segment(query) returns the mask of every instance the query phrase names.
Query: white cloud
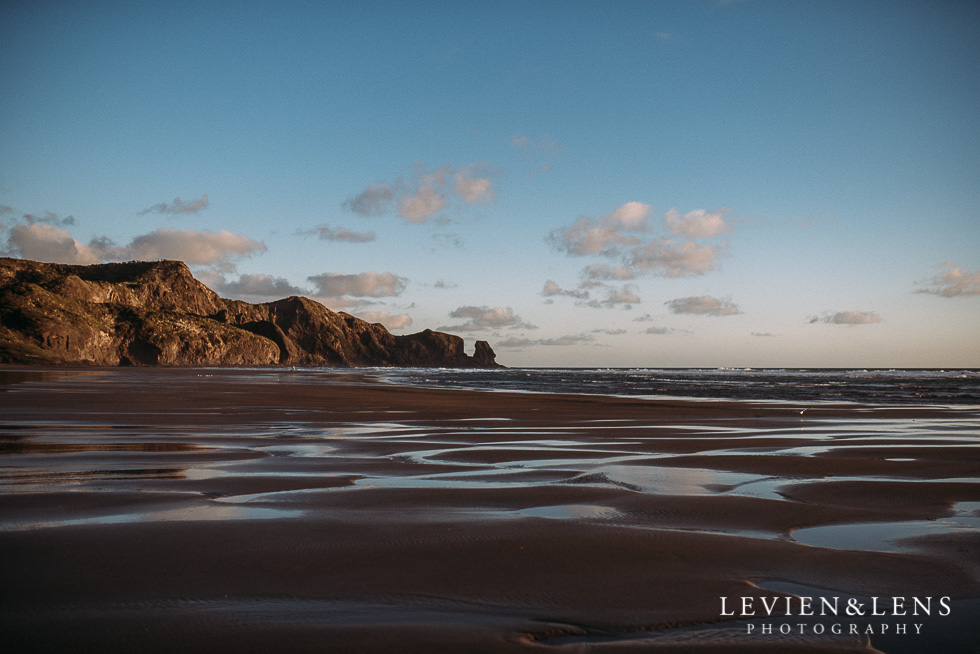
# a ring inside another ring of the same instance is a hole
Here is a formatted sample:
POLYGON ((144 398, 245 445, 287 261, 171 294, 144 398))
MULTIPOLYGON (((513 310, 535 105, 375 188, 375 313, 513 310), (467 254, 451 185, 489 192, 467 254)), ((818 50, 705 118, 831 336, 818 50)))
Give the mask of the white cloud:
POLYGON ((706 295, 678 298, 665 303, 671 312, 677 314, 688 314, 714 316, 728 316, 742 313, 738 307, 727 298, 716 298, 706 295))
POLYGON ((615 329, 601 328, 592 330, 592 333, 596 333, 610 335, 622 335, 627 333, 627 329, 615 329))
POLYGON ((85 264, 99 263, 103 261, 101 254, 93 247, 75 240, 67 230, 47 224, 39 223, 17 223, 10 229, 6 250, 10 254, 27 259, 52 263, 85 264))
POLYGON ((334 228, 324 224, 310 230, 301 230, 297 233, 300 235, 318 236, 321 240, 338 241, 356 243, 361 243, 374 241, 376 237, 374 231, 364 232, 355 232, 342 227, 338 228, 334 228))
POLYGON ((535 326, 524 322, 519 316, 515 315, 511 307, 479 307, 470 305, 459 307, 448 314, 453 318, 467 320, 462 324, 441 327, 437 328, 442 331, 480 331, 506 328, 515 329, 519 328, 530 329, 536 329, 535 326))
POLYGON ((446 197, 438 192, 432 185, 421 186, 415 193, 399 198, 398 205, 398 213, 410 223, 424 223, 433 215, 444 209, 446 205, 446 197))
POLYGON ((66 230, 44 222, 15 223, 10 229, 6 249, 11 254, 28 259, 59 263, 90 264, 112 261, 173 259, 183 261, 189 265, 233 267, 232 260, 254 255, 266 251, 265 245, 246 236, 223 230, 217 232, 186 230, 160 229, 134 238, 128 245, 118 246, 106 237, 93 238, 87 245, 78 241, 66 230))
POLYGON ((650 215, 651 205, 635 201, 631 201, 622 205, 610 214, 603 218, 603 223, 612 226, 620 227, 631 230, 644 230, 647 228, 646 223, 650 215))
POLYGON ((425 166, 417 161, 412 167, 414 184, 433 185, 441 187, 446 187, 453 174, 453 169, 449 166, 441 166, 429 172, 426 172, 425 166))
POLYGON ((568 228, 552 230, 548 238, 555 248, 571 255, 585 256, 600 254, 608 256, 614 256, 622 252, 622 247, 636 246, 641 242, 638 237, 621 233, 615 226, 608 226, 596 223, 593 219, 582 218, 568 228))
POLYGON ((136 259, 141 260, 174 259, 183 261, 190 265, 213 265, 227 262, 232 259, 252 256, 267 249, 265 245, 244 235, 222 230, 217 232, 186 230, 178 230, 163 228, 137 237, 128 245, 121 248, 112 248, 111 259, 118 260, 136 259))
POLYGON ((494 194, 492 180, 487 177, 476 177, 473 170, 464 170, 457 172, 454 176, 455 181, 454 192, 468 204, 488 204, 493 202, 494 198, 494 194))
POLYGON ((244 298, 270 300, 281 299, 286 297, 307 295, 309 291, 292 285, 284 278, 263 274, 241 274, 238 280, 230 282, 223 281, 212 287, 222 296, 237 299, 244 298))
POLYGON ((664 215, 663 228, 668 235, 657 235, 650 219, 650 204, 633 201, 624 204, 601 219, 581 218, 570 226, 553 230, 549 233, 548 240, 556 250, 575 256, 601 256, 618 260, 620 265, 592 264, 584 269, 583 274, 590 279, 632 279, 644 273, 673 278, 703 275, 715 269, 717 261, 725 247, 724 242, 706 243, 701 241, 705 239, 717 239, 733 230, 733 226, 725 220, 731 209, 722 208, 711 211, 697 209, 682 216, 675 208, 664 215))
POLYGON ((715 246, 688 241, 677 242, 669 239, 659 238, 631 251, 629 263, 636 272, 648 272, 671 278, 698 276, 706 274, 714 269, 719 252, 715 246))
POLYGON ((174 215, 190 214, 197 213, 207 208, 209 203, 209 199, 207 194, 202 194, 201 198, 185 203, 177 196, 171 204, 163 203, 159 203, 137 213, 141 216, 150 213, 156 213, 174 215))
POLYGON ((955 297, 959 296, 966 297, 980 295, 980 270, 974 271, 963 270, 953 262, 949 261, 935 267, 946 269, 928 279, 917 283, 929 285, 924 288, 917 289, 915 293, 925 293, 938 295, 944 297, 955 297))
POLYGON ((381 216, 389 213, 393 208, 398 215, 411 223, 422 224, 441 212, 446 211, 451 213, 465 206, 491 203, 495 200, 494 173, 486 163, 471 163, 458 168, 443 166, 428 172, 422 164, 415 164, 408 179, 400 178, 394 182, 378 182, 370 185, 362 192, 346 201, 343 206, 354 213, 364 216, 381 216))
POLYGON ((876 313, 872 311, 845 311, 843 312, 827 312, 820 316, 811 317, 808 322, 812 324, 819 322, 830 324, 845 325, 857 325, 872 324, 882 322, 881 317, 876 313))
POLYGON ((622 233, 626 231, 648 231, 647 223, 650 213, 650 205, 633 201, 624 204, 611 213, 598 220, 587 218, 581 218, 569 227, 552 230, 548 238, 556 248, 569 254, 585 256, 594 254, 615 255, 621 252, 622 248, 639 245, 641 241, 638 236, 622 233))
POLYGON ((397 296, 404 291, 407 281, 406 279, 389 272, 380 273, 376 272, 365 272, 356 274, 325 273, 308 277, 308 281, 315 285, 317 297, 342 298, 346 296, 379 298, 397 296))
POLYGON ((724 207, 710 212, 703 209, 697 209, 689 212, 682 217, 676 209, 669 210, 665 217, 665 225, 670 232, 677 236, 685 236, 691 238, 711 238, 719 236, 732 230, 731 225, 725 221, 725 216, 731 213, 731 209, 724 207))
POLYGON ((410 326, 413 322, 411 318, 408 314, 403 314, 393 315, 389 312, 363 312, 356 315, 362 319, 372 323, 380 323, 385 326, 388 330, 397 330, 410 326))

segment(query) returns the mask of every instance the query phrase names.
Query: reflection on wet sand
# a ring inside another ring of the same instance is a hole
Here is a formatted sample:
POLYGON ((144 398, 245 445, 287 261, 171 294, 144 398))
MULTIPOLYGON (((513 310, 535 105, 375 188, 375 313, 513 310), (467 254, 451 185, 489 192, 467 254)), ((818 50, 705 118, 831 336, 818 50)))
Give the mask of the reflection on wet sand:
MULTIPOLYGON (((339 651, 388 651, 393 642, 434 650, 532 651, 546 645, 556 649, 674 646, 782 650, 786 639, 744 639, 746 622, 719 615, 718 596, 777 596, 795 592, 786 583, 840 593, 948 595, 963 603, 978 596, 980 423, 976 412, 936 408, 814 407, 804 417, 782 405, 638 400, 414 389, 381 384, 358 372, 133 369, 80 375, 9 373, 0 401, 0 564, 7 589, 2 607, 16 637, 39 637, 52 647, 71 642, 123 652, 136 645, 165 652, 194 641, 257 651, 270 644, 302 647, 329 637, 339 651), (176 607, 187 597, 201 598, 208 620, 176 607), (295 621, 284 606, 307 606, 295 621)), ((810 634, 800 645, 806 651, 867 651, 865 640, 810 634)), ((944 631, 938 622, 928 642, 951 647, 978 634, 967 625, 944 631)), ((888 652, 921 651, 922 643, 890 639, 888 652)))

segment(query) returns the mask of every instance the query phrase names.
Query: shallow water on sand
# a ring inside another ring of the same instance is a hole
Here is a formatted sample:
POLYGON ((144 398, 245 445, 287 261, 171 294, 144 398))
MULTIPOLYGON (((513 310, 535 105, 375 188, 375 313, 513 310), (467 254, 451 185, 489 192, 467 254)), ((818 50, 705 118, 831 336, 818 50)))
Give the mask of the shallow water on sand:
MULTIPOLYGON (((174 621, 182 638, 202 626, 183 613, 160 608, 196 593, 212 606, 247 607, 269 624, 282 625, 282 616, 267 605, 386 607, 406 615, 463 615, 509 642, 548 642, 556 647, 602 644, 740 643, 744 624, 717 622, 717 595, 771 577, 805 585, 817 578, 849 588, 891 584, 895 560, 919 591, 980 592, 971 572, 980 541, 980 416, 964 409, 874 407, 791 409, 783 405, 615 403, 494 394, 419 393, 377 384, 359 373, 139 370, 0 376, 0 549, 23 629, 44 625, 53 602, 73 606, 55 620, 68 633, 82 614, 99 613, 102 627, 113 621, 97 607, 118 600, 145 602, 150 614, 174 621)), ((358 608, 357 620, 345 622, 343 609, 310 616, 301 629, 347 629, 385 621, 358 608)))
MULTIPOLYGON (((728 496, 785 501, 779 489, 807 479, 809 474, 779 473, 780 463, 794 463, 801 457, 861 459, 862 452, 895 450, 896 456, 877 457, 890 464, 914 464, 945 449, 980 448, 980 420, 964 411, 897 419, 869 416, 866 409, 848 418, 790 411, 777 422, 700 418, 693 422, 645 422, 630 418, 602 417, 576 423, 558 420, 529 427, 506 415, 460 417, 450 424, 419 424, 410 420, 393 422, 387 415, 412 416, 412 410, 373 410, 369 415, 387 417, 314 426, 308 422, 310 408, 272 406, 274 421, 238 425, 226 409, 199 407, 184 412, 145 405, 138 411, 142 424, 111 424, 76 408, 69 421, 34 419, 0 420, 0 486, 8 494, 92 491, 104 494, 142 482, 149 488, 182 494, 181 500, 197 504, 183 509, 136 513, 127 510, 79 519, 62 504, 45 519, 29 521, 0 519, 0 530, 148 520, 178 520, 211 515, 216 519, 257 519, 301 517, 316 509, 275 509, 276 503, 309 490, 348 494, 360 489, 492 490, 566 485, 623 489, 632 493, 678 496, 728 496), (215 480, 247 488, 260 479, 290 479, 307 481, 298 488, 274 488, 266 492, 237 494, 265 507, 260 511, 223 513, 236 494, 215 493, 194 497, 194 488, 215 480), (716 462, 698 466, 697 457, 767 457, 759 472, 725 469, 716 462), (205 428, 173 424, 205 417, 227 416, 228 425, 205 428), (314 483, 340 477, 344 484, 314 483)), ((975 519, 962 513, 940 519, 811 526, 793 531, 798 542, 824 547, 898 551, 906 537, 978 528, 975 519)), ((12 371, 0 375, 7 407, 19 399, 18 391, 42 392, 51 387, 68 387, 73 395, 110 390, 114 371, 12 371)), ((253 383, 257 381, 298 384, 325 380, 323 370, 311 377, 271 371, 251 371, 222 377, 222 382, 253 383)), ((140 378, 140 390, 179 397, 180 387, 172 376, 143 373, 140 378)), ((520 515, 531 517, 561 515, 562 509, 549 506, 520 508, 520 515)), ((852 474, 835 475, 832 468, 815 478, 856 479, 852 474)), ((625 516, 613 507, 598 507, 597 514, 625 516)), ((213 379, 218 372, 197 371, 197 381, 213 379)), ((568 508, 567 518, 588 517, 573 508, 568 508)), ((880 474, 867 477, 900 479, 904 476, 880 474)), ((965 477, 963 483, 980 483, 980 477, 965 477)), ((348 374, 342 381, 364 381, 348 374)))

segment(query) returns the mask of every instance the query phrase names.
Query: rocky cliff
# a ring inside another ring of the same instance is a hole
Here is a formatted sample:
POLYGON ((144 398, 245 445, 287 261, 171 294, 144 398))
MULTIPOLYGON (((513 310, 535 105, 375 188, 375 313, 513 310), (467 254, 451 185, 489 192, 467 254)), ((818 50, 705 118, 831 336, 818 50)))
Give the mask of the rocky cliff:
POLYGON ((90 364, 95 365, 308 365, 341 367, 374 366, 460 367, 465 368, 499 367, 492 349, 485 341, 477 341, 474 356, 466 355, 461 337, 429 330, 405 336, 394 336, 381 325, 370 323, 345 313, 338 313, 304 297, 292 297, 260 305, 223 299, 194 278, 185 264, 175 261, 115 263, 87 266, 52 264, 0 257, 0 363, 90 364))

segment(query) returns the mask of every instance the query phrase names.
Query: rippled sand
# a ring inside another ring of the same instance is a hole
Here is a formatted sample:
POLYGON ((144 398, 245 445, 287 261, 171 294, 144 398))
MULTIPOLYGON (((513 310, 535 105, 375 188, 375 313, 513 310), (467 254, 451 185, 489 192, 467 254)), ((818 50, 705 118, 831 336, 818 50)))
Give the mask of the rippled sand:
POLYGON ((37 651, 486 651, 684 651, 972 651, 980 642, 980 478, 980 417, 974 409, 692 402, 420 389, 386 385, 360 371, 135 369, 47 371, 0 368, 0 564, 4 642, 37 651), (817 597, 951 597, 952 614, 920 619, 922 635, 839 635, 815 633, 812 621, 797 633, 760 635, 751 622, 721 615, 720 598, 805 595, 817 597))

